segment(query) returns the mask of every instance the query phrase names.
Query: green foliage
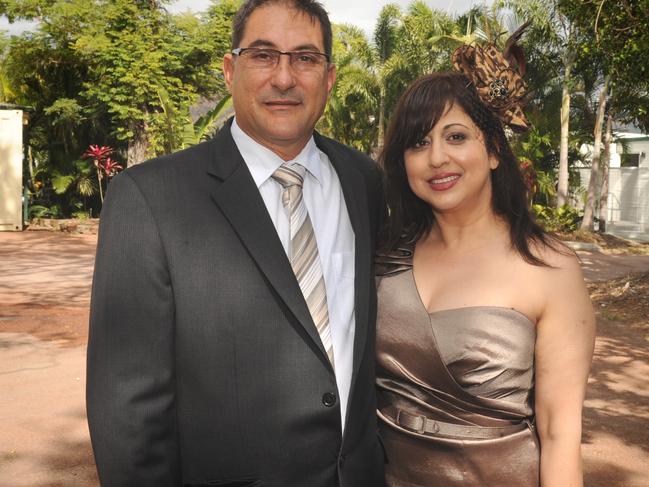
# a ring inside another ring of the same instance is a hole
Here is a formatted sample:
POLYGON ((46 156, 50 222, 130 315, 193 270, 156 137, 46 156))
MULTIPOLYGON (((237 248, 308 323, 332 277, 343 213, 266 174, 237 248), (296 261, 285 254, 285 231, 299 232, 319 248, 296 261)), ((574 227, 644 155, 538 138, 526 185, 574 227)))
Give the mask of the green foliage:
POLYGON ((376 53, 360 29, 350 25, 334 25, 333 56, 337 66, 337 78, 324 114, 317 129, 329 136, 367 153, 369 153, 376 142, 377 132, 378 111, 380 92, 378 77, 374 67, 376 53))
POLYGON ((612 100, 613 108, 618 118, 624 121, 637 124, 645 131, 649 131, 649 2, 644 0, 617 2, 595 0, 558 0, 559 7, 580 29, 583 35, 583 40, 578 51, 583 63, 591 68, 595 67, 612 76, 614 100, 612 100))
POLYGON ((226 94, 214 107, 196 120, 192 125, 195 143, 207 140, 213 135, 217 128, 217 123, 225 117, 227 112, 232 108, 232 99, 230 94, 226 94))
POLYGON ((205 119, 198 133, 181 141, 168 140, 168 133, 182 133, 187 125, 189 109, 199 98, 222 99, 226 92, 220 69, 222 56, 229 49, 230 23, 240 2, 232 0, 215 1, 205 15, 170 14, 162 7, 167 1, 95 0, 0 0, 0 13, 12 20, 38 20, 36 30, 9 38, 0 34, 0 101, 35 107, 25 131, 25 140, 32 154, 33 166, 25 175, 35 206, 55 208, 65 216, 79 206, 90 205, 94 214, 98 213, 100 202, 94 180, 81 177, 73 162, 89 144, 110 145, 129 163, 139 162, 145 157, 162 154, 196 142, 209 133, 210 127, 205 119), (158 93, 162 90, 169 94, 164 108, 158 93))
MULTIPOLYGON (((71 193, 72 200, 77 195, 85 198, 93 196, 98 190, 94 181, 95 172, 93 166, 87 161, 81 160, 77 160, 72 163, 72 167, 66 168, 66 172, 53 171, 51 179, 51 185, 54 191, 58 195, 63 195, 67 193, 71 193)), ((73 206, 77 201, 70 201, 69 204, 73 206)))
POLYGON ((90 216, 88 212, 84 210, 77 210, 72 213, 72 217, 79 220, 85 220, 89 218, 90 218, 90 216))
POLYGON ((347 25, 334 26, 334 59, 337 65, 337 81, 319 128, 326 134, 367 153, 375 154, 382 147, 384 130, 400 95, 408 84, 418 76, 432 71, 449 68, 449 52, 446 44, 439 42, 438 36, 457 33, 457 24, 444 13, 430 9, 423 1, 415 1, 404 14, 396 3, 387 5, 380 12, 371 43, 359 28, 347 25))
POLYGON ((55 193, 60 195, 65 193, 69 188, 74 180, 74 176, 70 174, 63 175, 59 173, 55 173, 52 178, 51 183, 55 193))
MULTIPOLYGON (((39 20, 37 30, 10 38, 0 33, 0 101, 35 107, 25 133, 33 165, 25 174, 35 208, 48 208, 62 217, 77 212, 99 213, 100 197, 93 166, 78 167, 77 158, 90 143, 114 147, 119 160, 133 164, 147 157, 171 152, 207 139, 231 104, 221 72, 222 57, 230 48, 230 25, 240 0, 214 0, 204 15, 170 14, 163 7, 167 1, 97 0, 0 0, 0 13, 12 20, 39 20), (215 108, 196 121, 190 117, 190 107, 205 99, 220 101, 215 108)), ((567 61, 576 58, 568 84, 571 90, 569 160, 572 165, 581 158, 579 147, 592 141, 596 96, 603 72, 614 73, 612 109, 619 121, 635 121, 649 131, 649 21, 647 0, 635 2, 603 2, 599 0, 495 0, 491 9, 476 7, 456 19, 417 0, 404 9, 393 3, 382 8, 370 40, 360 29, 347 25, 334 26, 334 60, 337 66, 337 80, 318 130, 375 157, 382 146, 383 134, 398 99, 409 82, 425 73, 450 69, 450 54, 460 43, 493 41, 501 45, 510 32, 527 20, 533 21, 521 41, 526 56, 528 89, 526 112, 534 129, 513 139, 515 154, 532 161, 536 174, 536 202, 548 206, 556 200, 556 181, 559 158, 561 93, 567 61)), ((551 213, 546 208, 540 216, 556 226, 568 218, 568 209, 551 213)))
POLYGON ((154 120, 156 114, 162 111, 157 95, 160 88, 174 94, 173 103, 181 107, 192 101, 195 90, 181 79, 182 59, 176 49, 178 33, 173 24, 168 21, 166 12, 156 8, 144 8, 129 0, 118 0, 105 5, 103 13, 103 22, 89 26, 75 42, 74 50, 89 66, 88 80, 83 85, 82 95, 93 112, 105 110, 114 127, 113 134, 118 141, 127 141, 136 138, 149 142, 151 138, 147 128, 154 120))
POLYGON ((48 207, 41 205, 33 205, 29 207, 29 218, 44 218, 48 217, 53 218, 58 218, 61 214, 59 207, 55 205, 54 206, 48 207))
POLYGON ((160 88, 158 94, 163 111, 163 115, 159 120, 164 126, 163 133, 166 153, 170 153, 197 144, 203 141, 208 140, 215 130, 217 122, 224 119, 226 113, 232 106, 232 100, 229 94, 225 95, 215 106, 194 122, 193 122, 188 109, 186 113, 178 113, 170 99, 169 95, 164 89, 160 88))
POLYGON ((568 205, 561 206, 559 209, 553 206, 549 206, 534 204, 532 207, 537 219, 547 232, 571 232, 577 230, 583 216, 582 212, 568 205))
POLYGON ((8 53, 9 39, 4 32, 0 31, 0 103, 11 103, 15 98, 14 88, 12 86, 9 77, 5 71, 5 67, 6 58, 8 53))
POLYGON ((554 201, 557 193, 555 184, 556 176, 554 172, 546 171, 537 171, 536 174, 537 194, 536 198, 543 201, 546 206, 552 205, 554 208, 554 201))

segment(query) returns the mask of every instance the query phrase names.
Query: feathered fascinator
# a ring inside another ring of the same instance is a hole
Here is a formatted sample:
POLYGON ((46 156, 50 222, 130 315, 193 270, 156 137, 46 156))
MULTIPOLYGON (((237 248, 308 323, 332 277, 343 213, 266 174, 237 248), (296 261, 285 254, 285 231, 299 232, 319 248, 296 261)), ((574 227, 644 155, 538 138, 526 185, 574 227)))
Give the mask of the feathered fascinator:
POLYGON ((455 50, 452 56, 453 65, 455 69, 468 77, 475 86, 482 101, 493 111, 498 115, 502 122, 510 127, 515 131, 522 132, 528 130, 530 125, 522 110, 522 100, 526 91, 526 85, 522 77, 525 72, 525 61, 523 51, 516 43, 530 23, 529 20, 516 30, 508 39, 502 53, 492 42, 484 46, 464 45, 455 50))

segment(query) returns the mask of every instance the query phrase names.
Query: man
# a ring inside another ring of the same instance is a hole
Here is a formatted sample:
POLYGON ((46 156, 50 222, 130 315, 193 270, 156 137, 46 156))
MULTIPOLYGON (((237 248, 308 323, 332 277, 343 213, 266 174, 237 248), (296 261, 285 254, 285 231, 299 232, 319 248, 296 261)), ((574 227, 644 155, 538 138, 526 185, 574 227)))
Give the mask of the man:
POLYGON ((335 79, 335 68, 330 62, 332 38, 330 23, 321 5, 313 0, 248 0, 234 19, 233 51, 224 58, 225 79, 234 99, 235 117, 211 141, 125 171, 113 181, 103 210, 93 289, 88 358, 88 419, 99 474, 103 487, 163 487, 168 486, 369 487, 382 486, 384 454, 377 437, 374 388, 375 298, 372 265, 375 235, 382 207, 380 181, 376 167, 367 157, 313 132, 335 79))

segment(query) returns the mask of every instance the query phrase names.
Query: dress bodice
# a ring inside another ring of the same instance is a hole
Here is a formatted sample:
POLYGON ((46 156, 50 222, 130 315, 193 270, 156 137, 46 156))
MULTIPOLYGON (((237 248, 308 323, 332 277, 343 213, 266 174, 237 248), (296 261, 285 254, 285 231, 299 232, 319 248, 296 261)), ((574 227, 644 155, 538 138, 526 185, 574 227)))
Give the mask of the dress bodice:
POLYGON ((389 459, 387 470, 389 486, 443 485, 488 486, 505 485, 538 486, 538 442, 533 427, 535 325, 524 315, 514 309, 495 306, 476 306, 428 312, 419 296, 412 270, 412 253, 405 252, 379 264, 383 272, 378 278, 377 375, 379 414, 389 459))

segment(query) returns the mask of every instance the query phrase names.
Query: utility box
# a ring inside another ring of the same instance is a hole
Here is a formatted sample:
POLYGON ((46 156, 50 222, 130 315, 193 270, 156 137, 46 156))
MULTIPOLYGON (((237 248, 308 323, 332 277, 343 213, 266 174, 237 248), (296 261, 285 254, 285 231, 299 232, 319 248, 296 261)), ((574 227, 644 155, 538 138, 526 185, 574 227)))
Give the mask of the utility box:
POLYGON ((21 231, 23 227, 23 205, 22 201, 23 195, 23 173, 22 169, 23 163, 23 110, 0 110, 0 231, 21 231))

